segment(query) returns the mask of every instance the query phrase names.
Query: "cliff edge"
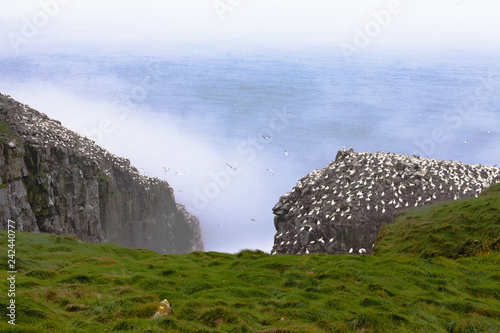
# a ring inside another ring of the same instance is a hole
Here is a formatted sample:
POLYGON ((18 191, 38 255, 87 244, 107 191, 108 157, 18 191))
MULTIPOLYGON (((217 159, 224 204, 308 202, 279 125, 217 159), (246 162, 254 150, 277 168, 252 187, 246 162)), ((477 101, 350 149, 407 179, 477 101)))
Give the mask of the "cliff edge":
POLYGON ((442 201, 476 197, 493 183, 500 181, 500 169, 492 166, 470 165, 455 161, 447 161, 381 152, 375 153, 362 152, 358 153, 344 149, 338 152, 336 159, 320 170, 315 170, 302 178, 292 190, 281 197, 273 209, 276 232, 272 254, 305 254, 315 252, 335 254, 370 254, 377 236, 383 226, 394 222, 398 213, 413 207, 420 207, 442 201))
POLYGON ((204 250, 200 226, 197 218, 188 212, 184 206, 175 202, 173 191, 166 181, 141 175, 131 164, 129 160, 114 155, 78 134, 63 127, 61 123, 5 95, 0 95, 0 229, 6 229, 8 218, 17 222, 17 230, 32 232, 44 232, 58 234, 72 234, 86 242, 111 242, 125 247, 150 249, 160 253, 184 253, 204 250))

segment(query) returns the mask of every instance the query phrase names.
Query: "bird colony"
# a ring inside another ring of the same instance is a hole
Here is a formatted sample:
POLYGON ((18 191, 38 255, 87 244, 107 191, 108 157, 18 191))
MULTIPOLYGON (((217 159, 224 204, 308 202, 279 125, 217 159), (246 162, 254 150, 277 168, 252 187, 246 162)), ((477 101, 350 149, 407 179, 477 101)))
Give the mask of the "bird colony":
MULTIPOLYGON (((55 149, 64 151, 66 156, 71 156, 75 155, 80 157, 102 170, 103 174, 108 177, 112 177, 112 168, 116 167, 122 171, 130 173, 134 181, 138 182, 147 191, 152 186, 164 182, 157 178, 148 177, 140 174, 136 168, 131 165, 129 160, 111 153, 97 145, 94 141, 87 138, 62 126, 60 122, 49 118, 44 114, 34 110, 25 104, 18 103, 18 112, 10 115, 14 120, 10 122, 16 132, 26 141, 32 145, 48 152, 55 148, 55 149)), ((12 142, 10 144, 14 145, 16 143, 12 142)))
POLYGON ((272 254, 307 254, 313 252, 336 254, 348 253, 355 254, 370 254, 376 237, 382 226, 394 222, 398 212, 413 207, 420 207, 440 201, 455 200, 477 196, 494 182, 500 181, 500 170, 496 167, 480 165, 471 165, 455 161, 449 161, 381 152, 375 153, 362 152, 358 153, 344 149, 338 152, 336 160, 320 170, 315 170, 301 179, 291 191, 282 196, 274 208, 276 232, 272 254))

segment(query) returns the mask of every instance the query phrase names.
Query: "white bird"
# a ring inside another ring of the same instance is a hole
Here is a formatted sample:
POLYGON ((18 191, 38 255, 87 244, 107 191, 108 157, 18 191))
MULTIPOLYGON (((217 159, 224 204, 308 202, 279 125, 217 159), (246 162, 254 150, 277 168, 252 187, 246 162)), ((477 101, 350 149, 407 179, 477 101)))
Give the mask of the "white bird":
POLYGON ((170 170, 170 168, 168 168, 164 167, 164 172, 166 172, 170 170))
POLYGON ((218 227, 221 228, 224 226, 222 224, 218 224, 218 227))
POLYGON ((467 140, 466 140, 462 143, 465 144, 469 141, 467 140))
POLYGON ((350 255, 353 251, 353 248, 350 248, 349 253, 350 255))
POLYGON ((309 252, 308 248, 306 248, 306 252, 304 253, 309 254, 309 252))
POLYGON ((262 135, 262 137, 266 140, 267 140, 271 137, 270 136, 266 136, 262 135))
POLYGON ((268 168, 266 170, 270 172, 272 174, 274 174, 274 171, 268 168))
POLYGON ((288 153, 285 149, 285 155, 288 156, 290 155, 288 153))
POLYGON ((186 173, 184 172, 182 173, 176 172, 176 175, 181 176, 182 176, 186 173))
POLYGON ((358 250, 359 254, 367 253, 365 252, 367 251, 363 248, 361 248, 358 250))

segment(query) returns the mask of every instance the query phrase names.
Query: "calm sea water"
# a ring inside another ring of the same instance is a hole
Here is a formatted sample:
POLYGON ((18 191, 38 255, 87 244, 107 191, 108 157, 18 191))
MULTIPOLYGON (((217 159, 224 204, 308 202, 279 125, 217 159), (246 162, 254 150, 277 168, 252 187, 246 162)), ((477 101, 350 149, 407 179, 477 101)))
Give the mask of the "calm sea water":
POLYGON ((269 52, 248 50, 244 52, 188 52, 149 56, 135 56, 124 54, 43 54, 0 58, 0 90, 52 116, 63 120, 63 124, 77 131, 91 133, 98 116, 58 102, 62 94, 87 105, 106 108, 115 129, 98 138, 99 143, 117 154, 126 156, 145 173, 165 179, 176 189, 176 197, 201 219, 207 250, 232 252, 245 248, 271 249, 274 232, 272 208, 282 194, 292 188, 299 178, 316 168, 325 166, 344 145, 359 151, 386 151, 493 165, 500 162, 500 61, 486 57, 462 54, 451 57, 398 57, 366 56, 348 60, 327 51, 305 51, 269 52))

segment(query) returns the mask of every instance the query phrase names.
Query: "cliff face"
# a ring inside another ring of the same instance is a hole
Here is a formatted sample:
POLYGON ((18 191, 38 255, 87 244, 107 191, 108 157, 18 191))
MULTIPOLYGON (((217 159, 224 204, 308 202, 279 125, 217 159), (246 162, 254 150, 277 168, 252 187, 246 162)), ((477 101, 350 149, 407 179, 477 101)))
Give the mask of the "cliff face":
POLYGON ((167 182, 141 175, 126 159, 115 156, 98 146, 93 142, 65 128, 58 122, 0 93, 0 212, 1 228, 5 230, 8 219, 16 221, 18 230, 62 234, 73 234, 82 240, 92 242, 112 242, 123 246, 146 248, 162 253, 183 253, 204 249, 199 221, 180 204, 175 202, 173 191, 167 182))
POLYGON ((397 214, 403 210, 431 204, 438 201, 454 200, 478 196, 481 191, 500 179, 500 170, 495 167, 476 165, 467 165, 463 163, 385 153, 358 153, 344 149, 337 154, 336 160, 320 170, 316 170, 301 179, 291 191, 282 196, 274 208, 276 233, 272 253, 283 254, 304 254, 314 252, 320 252, 333 254, 354 253, 371 253, 374 242, 382 226, 394 222, 397 214))

